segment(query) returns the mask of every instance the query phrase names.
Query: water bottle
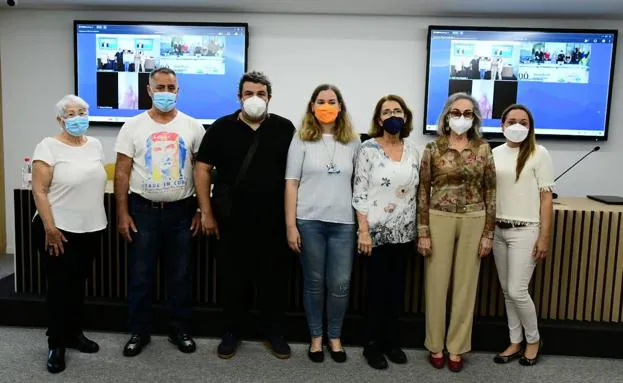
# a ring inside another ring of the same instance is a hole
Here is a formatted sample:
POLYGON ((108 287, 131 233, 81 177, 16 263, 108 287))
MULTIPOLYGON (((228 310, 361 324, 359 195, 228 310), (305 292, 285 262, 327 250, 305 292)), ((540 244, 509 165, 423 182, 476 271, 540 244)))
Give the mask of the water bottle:
POLYGON ((32 187, 32 166, 31 161, 29 157, 25 157, 24 159, 24 163, 22 169, 22 188, 25 189, 31 189, 32 187))

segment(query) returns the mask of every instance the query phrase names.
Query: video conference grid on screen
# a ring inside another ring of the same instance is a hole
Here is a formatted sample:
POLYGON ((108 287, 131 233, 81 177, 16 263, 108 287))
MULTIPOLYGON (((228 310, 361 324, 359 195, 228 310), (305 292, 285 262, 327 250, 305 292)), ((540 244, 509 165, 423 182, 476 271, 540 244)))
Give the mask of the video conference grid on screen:
POLYGON ((547 135, 604 138, 606 131, 612 70, 616 33, 575 33, 556 31, 514 31, 437 28, 431 27, 429 31, 429 51, 426 120, 426 133, 435 131, 438 117, 448 96, 458 92, 467 92, 476 98, 483 116, 483 133, 501 133, 500 118, 504 109, 512 103, 526 104, 534 113, 537 134, 547 135))
POLYGON ((196 25, 110 24, 95 22, 75 22, 76 52, 76 93, 90 104, 90 120, 95 122, 122 123, 152 106, 147 90, 149 72, 156 68, 167 67, 176 71, 180 90, 177 108, 208 125, 216 119, 239 107, 236 97, 238 82, 246 67, 247 24, 213 25, 196 25))

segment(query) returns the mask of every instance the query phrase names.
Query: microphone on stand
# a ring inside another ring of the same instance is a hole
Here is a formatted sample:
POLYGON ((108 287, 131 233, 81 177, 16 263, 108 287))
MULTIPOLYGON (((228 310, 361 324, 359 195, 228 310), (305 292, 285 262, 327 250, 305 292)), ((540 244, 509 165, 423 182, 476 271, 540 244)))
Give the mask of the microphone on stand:
MULTIPOLYGON (((600 146, 595 146, 595 147, 583 156, 569 167, 562 173, 554 179, 554 183, 555 182, 568 172, 587 157, 591 154, 595 152, 600 150, 600 146)), ((558 198, 558 194, 554 192, 552 194, 553 199, 557 199, 558 198)))

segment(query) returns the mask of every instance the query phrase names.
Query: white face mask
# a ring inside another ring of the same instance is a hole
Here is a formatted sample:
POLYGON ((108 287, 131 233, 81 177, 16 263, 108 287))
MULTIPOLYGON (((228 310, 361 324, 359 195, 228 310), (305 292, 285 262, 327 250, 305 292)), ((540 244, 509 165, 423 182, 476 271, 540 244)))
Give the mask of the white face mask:
POLYGON ((243 110, 249 117, 253 118, 257 118, 261 117, 265 114, 267 107, 266 102, 261 98, 257 96, 253 96, 243 101, 243 110))
POLYGON ((467 119, 463 116, 459 117, 461 118, 455 118, 453 117, 449 118, 449 125, 452 130, 458 135, 461 135, 468 131, 471 128, 473 124, 473 119, 467 119))
POLYGON ((510 142, 516 143, 520 143, 524 141, 527 137, 529 132, 528 128, 518 123, 505 127, 503 134, 510 142))

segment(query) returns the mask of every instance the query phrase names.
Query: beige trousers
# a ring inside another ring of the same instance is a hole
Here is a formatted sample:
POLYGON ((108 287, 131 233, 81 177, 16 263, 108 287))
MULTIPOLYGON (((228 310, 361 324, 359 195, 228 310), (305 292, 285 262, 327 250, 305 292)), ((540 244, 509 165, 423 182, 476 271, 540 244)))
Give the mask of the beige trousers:
POLYGON ((432 245, 432 254, 425 259, 425 292, 426 334, 425 347, 431 352, 435 353, 444 351, 444 342, 448 353, 459 355, 470 351, 475 302, 477 290, 480 265, 479 246, 485 223, 485 212, 463 213, 448 213, 431 210, 429 221, 432 245), (448 293, 451 286, 450 321, 446 338, 446 313, 448 293))

